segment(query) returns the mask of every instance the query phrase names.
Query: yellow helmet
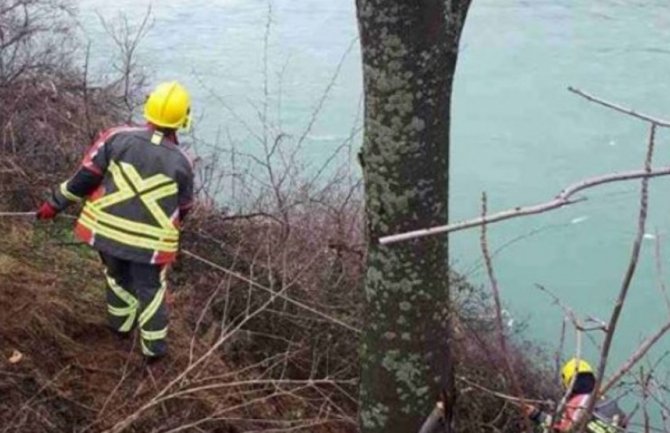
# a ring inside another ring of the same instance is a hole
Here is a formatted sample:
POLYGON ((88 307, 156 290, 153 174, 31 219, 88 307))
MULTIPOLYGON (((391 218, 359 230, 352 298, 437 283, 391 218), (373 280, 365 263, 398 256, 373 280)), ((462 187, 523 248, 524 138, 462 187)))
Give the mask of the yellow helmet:
POLYGON ((181 127, 188 128, 190 121, 190 96, 188 92, 182 85, 175 81, 160 83, 150 94, 144 106, 144 116, 148 121, 157 126, 168 128, 177 129, 181 127))
POLYGON ((577 358, 573 358, 565 363, 561 371, 561 376, 564 387, 567 389, 571 384, 575 375, 582 373, 588 373, 593 374, 593 369, 590 364, 583 360, 578 360, 577 358))

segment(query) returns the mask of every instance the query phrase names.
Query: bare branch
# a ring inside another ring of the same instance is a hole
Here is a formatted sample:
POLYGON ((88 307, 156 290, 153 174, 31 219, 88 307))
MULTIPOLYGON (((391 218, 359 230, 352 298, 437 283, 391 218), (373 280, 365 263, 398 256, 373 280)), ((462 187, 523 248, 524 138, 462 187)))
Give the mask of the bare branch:
MULTIPOLYGON (((624 277, 619 294, 610 319, 607 326, 607 330, 601 351, 600 360, 596 375, 596 383, 594 388, 599 393, 607 364, 612 343, 620 315, 623 309, 632 280, 636 270, 645 231, 648 207, 648 194, 649 178, 643 178, 641 188, 640 206, 638 222, 638 230, 634 241, 629 264, 624 277)), ((650 173, 654 150, 656 129, 657 125, 653 123, 650 128, 650 132, 647 153, 645 161, 645 171, 650 173)), ((597 398, 590 398, 584 416, 577 431, 582 431, 586 421, 592 414, 596 404, 597 398)))
MULTIPOLYGON (((511 382, 513 392, 519 396, 523 395, 516 373, 511 363, 502 318, 502 306, 499 288, 488 247, 487 236, 487 226, 485 223, 481 228, 480 242, 482 253, 484 257, 488 276, 490 282, 495 304, 496 325, 499 343, 505 363, 511 382)), ((487 215, 487 200, 486 193, 482 193, 482 219, 487 215)), ((532 425, 525 415, 523 418, 526 424, 526 431, 532 432, 532 425)))
MULTIPOLYGON (((535 286, 548 295, 553 299, 555 304, 559 306, 564 312, 564 324, 566 319, 569 319, 575 329, 576 335, 576 346, 574 358, 578 360, 582 358, 582 341, 583 335, 586 334, 586 329, 583 323, 569 306, 565 305, 558 297, 549 290, 540 284, 536 284, 535 286)), ((576 378, 575 375, 567 387, 552 416, 552 419, 560 419, 565 409, 574 386, 576 378)), ((556 358, 557 372, 559 369, 559 361, 560 353, 556 353, 556 358)))
POLYGON ((181 251, 186 255, 207 265, 248 283, 255 288, 260 289, 280 298, 292 304, 341 326, 355 333, 362 333, 359 329, 327 314, 313 308, 301 302, 291 298, 284 294, 276 292, 238 273, 225 268, 214 263, 189 251, 181 251))
POLYGON ((615 385, 620 381, 622 377, 630 371, 667 332, 670 331, 670 320, 665 325, 660 328, 656 333, 645 340, 618 371, 600 388, 600 394, 604 395, 615 385))
POLYGON ((331 91, 340 75, 343 66, 345 61, 358 42, 358 38, 354 38, 349 45, 340 59, 332 76, 313 111, 309 121, 306 127, 297 141, 297 147, 300 148, 300 147, 311 131, 314 125, 318 119, 321 111, 325 103, 329 96, 331 91))
POLYGON ((481 217, 441 226, 382 237, 379 241, 382 246, 403 241, 429 236, 454 232, 519 217, 543 213, 586 200, 586 198, 572 199, 573 195, 581 191, 605 184, 638 179, 647 179, 670 175, 670 166, 656 169, 644 170, 636 170, 607 174, 582 180, 567 187, 552 200, 539 204, 523 207, 518 207, 481 217))
POLYGON ((651 123, 661 127, 670 127, 670 121, 656 118, 636 111, 602 99, 589 94, 574 87, 570 86, 568 90, 592 102, 612 109, 619 112, 651 123))
POLYGON ((670 297, 668 294, 668 290, 664 280, 662 260, 661 245, 661 238, 660 234, 657 228, 655 239, 655 249, 654 254, 656 267, 656 271, 658 280, 658 286, 664 299, 670 313, 670 297))

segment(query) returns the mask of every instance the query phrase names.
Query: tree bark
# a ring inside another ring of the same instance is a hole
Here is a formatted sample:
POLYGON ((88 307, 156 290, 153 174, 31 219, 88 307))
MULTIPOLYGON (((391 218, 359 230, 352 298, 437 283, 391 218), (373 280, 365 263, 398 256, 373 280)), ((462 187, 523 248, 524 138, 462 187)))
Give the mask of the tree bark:
POLYGON ((450 104, 459 41, 470 0, 356 0, 363 57, 365 96, 365 138, 360 157, 365 180, 369 251, 365 288, 366 294, 366 326, 363 338, 360 423, 362 433, 417 432, 443 391, 450 406, 454 384, 449 344, 449 275, 447 242, 440 238, 426 238, 392 246, 380 246, 377 241, 382 235, 448 223, 448 189, 450 104))

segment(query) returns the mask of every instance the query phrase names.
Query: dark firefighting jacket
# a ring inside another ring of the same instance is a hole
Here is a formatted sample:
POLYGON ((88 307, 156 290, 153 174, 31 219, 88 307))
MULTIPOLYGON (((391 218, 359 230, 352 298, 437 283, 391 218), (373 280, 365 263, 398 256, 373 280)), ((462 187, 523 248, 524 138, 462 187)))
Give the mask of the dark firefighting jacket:
POLYGON ((78 171, 55 191, 51 202, 56 209, 61 210, 74 202, 85 201, 76 225, 75 235, 98 251, 123 259, 141 263, 164 264, 174 261, 179 245, 179 224, 193 203, 193 170, 191 161, 179 146, 174 135, 167 136, 150 126, 138 127, 118 127, 103 132, 87 153, 78 171))
MULTIPOLYGON (((616 400, 601 399, 596 405, 590 420, 586 423, 585 430, 588 433, 622 433, 626 431, 627 418, 625 414, 619 407, 616 400)), ((591 394, 576 394, 569 398, 561 419, 552 423, 551 414, 539 410, 530 415, 530 419, 544 427, 545 431, 562 432, 567 432, 572 430, 575 426, 578 420, 582 417, 591 394)))

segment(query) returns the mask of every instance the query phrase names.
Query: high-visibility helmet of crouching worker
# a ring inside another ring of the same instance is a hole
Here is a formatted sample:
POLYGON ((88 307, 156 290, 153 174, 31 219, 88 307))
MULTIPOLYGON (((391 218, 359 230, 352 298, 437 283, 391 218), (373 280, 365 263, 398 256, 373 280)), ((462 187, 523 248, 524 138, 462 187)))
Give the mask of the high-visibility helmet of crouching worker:
POLYGON ((149 359, 158 359, 167 353, 168 313, 165 305, 167 268, 176 258, 179 246, 180 226, 193 203, 193 169, 191 160, 182 149, 177 138, 177 130, 190 125, 190 95, 179 82, 165 82, 157 86, 147 99, 144 112, 147 124, 140 126, 119 126, 103 131, 84 156, 82 163, 74 175, 60 185, 36 213, 39 219, 50 219, 73 203, 82 202, 83 206, 75 227, 75 235, 99 252, 106 269, 108 324, 118 335, 127 336, 135 327, 139 328, 142 351, 149 359))
MULTIPOLYGON (((560 420, 556 421, 552 420, 552 414, 529 405, 524 408, 526 413, 530 420, 540 425, 546 430, 561 432, 571 431, 578 422, 582 421, 586 409, 594 393, 596 378, 593 369, 589 363, 574 357, 564 364, 561 370, 561 382, 565 392, 569 391, 568 399, 560 420)), ((625 413, 620 409, 616 400, 610 400, 602 398, 596 403, 593 414, 587 423, 585 431, 592 433, 618 433, 625 432, 627 422, 625 413)))

